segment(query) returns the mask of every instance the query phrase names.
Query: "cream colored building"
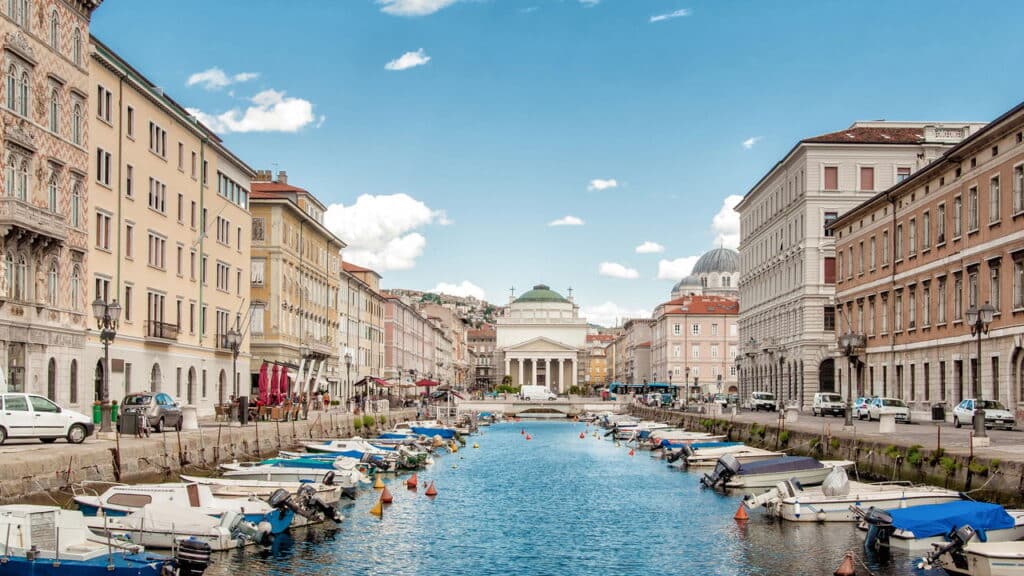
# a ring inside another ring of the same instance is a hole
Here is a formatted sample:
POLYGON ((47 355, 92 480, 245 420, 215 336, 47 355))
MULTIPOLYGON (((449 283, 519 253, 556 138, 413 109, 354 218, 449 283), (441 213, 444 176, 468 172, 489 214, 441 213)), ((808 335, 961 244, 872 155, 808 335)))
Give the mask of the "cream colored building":
POLYGON ((62 2, 0 2, 0 37, 5 81, 0 84, 0 154, 4 167, 3 192, 0 196, 0 244, 3 272, 0 276, 0 360, 4 367, 0 390, 27 391, 46 395, 64 405, 80 408, 94 400, 88 384, 91 371, 84 357, 86 331, 92 324, 87 288, 89 264, 87 204, 91 141, 85 114, 93 107, 93 92, 88 76, 88 45, 90 17, 100 0, 70 0, 62 2))
MULTIPOLYGON (((123 312, 110 354, 110 396, 117 401, 126 392, 146 390, 171 393, 182 403, 196 406, 201 413, 211 413, 215 403, 226 402, 233 392, 232 355, 222 337, 229 328, 240 328, 248 313, 250 236, 249 191, 253 171, 222 144, 221 140, 139 72, 100 41, 92 39, 89 95, 95 99, 88 112, 91 164, 89 175, 89 300, 119 301, 123 312)), ((91 332, 83 359, 98 390, 103 371, 103 348, 95 331, 91 332)), ((249 353, 249 338, 243 338, 237 370, 245 374, 249 353)), ((79 400, 92 401, 93 394, 79 400)))
POLYGON ((538 285, 513 301, 505 310, 505 315, 497 319, 496 346, 503 360, 497 364, 504 367, 504 373, 512 377, 512 386, 533 385, 543 385, 556 393, 567 393, 570 387, 578 386, 584 379, 581 357, 586 344, 587 321, 579 316, 579 306, 544 285, 538 285))
POLYGON ((381 276, 373 270, 347 262, 343 262, 340 278, 343 292, 347 295, 347 316, 348 322, 341 354, 344 359, 351 354, 352 362, 346 367, 346 378, 350 385, 341 393, 345 399, 366 391, 353 386, 368 377, 381 378, 385 376, 384 318, 385 300, 379 285, 381 276))
POLYGON ((740 395, 744 399, 754 390, 772 391, 781 401, 807 407, 816 391, 835 391, 835 357, 837 353, 834 273, 835 265, 835 243, 827 226, 841 215, 879 192, 905 179, 982 126, 975 123, 923 123, 878 121, 853 123, 848 129, 801 140, 753 186, 736 208, 741 220, 740 268, 740 395))

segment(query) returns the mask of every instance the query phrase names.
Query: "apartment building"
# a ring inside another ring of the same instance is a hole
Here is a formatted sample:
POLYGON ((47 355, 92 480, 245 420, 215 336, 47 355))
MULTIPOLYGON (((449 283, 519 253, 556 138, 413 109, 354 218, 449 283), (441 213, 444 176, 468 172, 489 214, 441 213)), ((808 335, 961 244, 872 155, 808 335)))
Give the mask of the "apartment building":
MULTIPOLYGON (((91 39, 90 93, 92 101, 87 118, 92 165, 88 175, 89 299, 121 304, 121 319, 110 353, 109 396, 116 400, 128 392, 144 390, 167 392, 203 413, 212 413, 214 404, 226 402, 234 392, 233 355, 224 338, 228 328, 240 330, 250 304, 250 181, 254 174, 220 139, 147 78, 95 37, 91 39)), ((83 358, 94 378, 96 393, 77 399, 85 403, 99 397, 104 368, 103 347, 96 331, 92 331, 83 358)), ((242 371, 249 358, 250 338, 243 338, 239 352, 242 371)))
POLYGON ((495 362, 496 340, 496 330, 493 324, 483 324, 478 328, 472 328, 467 331, 467 344, 474 361, 473 385, 488 390, 492 389, 499 384, 497 366, 495 362))
POLYGON ((738 353, 738 327, 739 301, 726 297, 693 295, 674 299, 657 306, 653 312, 652 341, 652 368, 655 381, 685 386, 686 393, 691 396, 738 392, 736 357, 738 353))
POLYGON ((91 143, 86 115, 91 108, 93 91, 88 76, 88 45, 90 17, 101 0, 71 0, 56 3, 0 2, 0 36, 3 40, 3 62, 6 81, 0 84, 0 119, 3 123, 0 146, 4 167, 3 193, 0 197, 0 245, 3 252, 0 293, 0 360, 5 368, 0 390, 42 393, 66 406, 80 409, 95 399, 89 391, 89 364, 82 364, 87 331, 94 326, 89 298, 88 188, 91 143))
POLYGON ((384 319, 384 331, 385 353, 383 377, 393 383, 413 384, 433 371, 434 367, 434 354, 432 332, 440 330, 400 296, 384 291, 385 304, 384 319))
POLYGON ((785 403, 807 407, 816 391, 836 391, 835 360, 837 353, 834 273, 835 243, 828 226, 847 211, 911 175, 984 125, 976 123, 924 123, 879 121, 854 123, 847 129, 801 140, 753 186, 736 208, 740 215, 740 302, 739 330, 741 342, 740 393, 745 398, 752 390, 769 390, 785 403))
MULTIPOLYGON (((348 313, 349 327, 347 333, 347 353, 352 355, 353 361, 349 370, 353 386, 368 377, 380 378, 384 376, 385 359, 384 320, 385 300, 379 288, 381 276, 373 270, 343 261, 342 268, 341 281, 348 296, 348 313)), ((348 397, 364 391, 353 389, 348 397)))
POLYGON ((952 407, 965 398, 979 397, 975 382, 980 382, 982 398, 998 400, 1020 412, 1024 395, 1024 103, 999 117, 902 182, 874 196, 837 219, 830 228, 836 239, 835 279, 839 308, 836 333, 861 335, 866 346, 836 361, 844 392, 899 397, 922 409, 937 401, 952 407), (986 302, 996 309, 987 333, 981 336, 981 356, 966 317, 986 302))
MULTIPOLYGON (((249 366, 252 386, 256 385, 261 366, 265 363, 287 366, 296 380, 289 383, 292 389, 325 388, 337 398, 344 373, 337 340, 342 320, 338 305, 341 293, 341 251, 346 245, 323 225, 325 206, 311 192, 289 183, 287 173, 281 170, 275 177, 270 170, 259 170, 252 182, 251 207, 252 216, 251 227, 252 249, 251 258, 252 314, 250 323, 252 359, 249 366)), ((216 335, 223 334, 223 328, 218 320, 216 335)))

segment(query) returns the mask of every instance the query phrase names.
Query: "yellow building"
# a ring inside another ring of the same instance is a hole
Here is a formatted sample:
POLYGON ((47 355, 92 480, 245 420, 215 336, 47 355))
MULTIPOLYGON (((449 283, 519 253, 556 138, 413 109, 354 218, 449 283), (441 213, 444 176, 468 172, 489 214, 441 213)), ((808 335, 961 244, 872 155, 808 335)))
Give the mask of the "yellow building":
MULTIPOLYGON (((384 338, 384 315, 386 300, 379 287, 381 276, 375 271, 344 261, 341 277, 344 289, 348 298, 348 328, 342 354, 352 354, 352 363, 348 370, 351 376, 349 380, 354 384, 367 377, 384 378, 385 351, 384 338)), ((365 390, 350 388, 343 392, 346 398, 366 392, 365 390)))
MULTIPOLYGON (((94 101, 88 112, 90 165, 89 176, 89 300, 118 301, 123 312, 110 353, 110 397, 118 401, 125 392, 145 390, 172 393, 181 403, 196 406, 201 414, 213 412, 214 403, 225 403, 234 392, 232 378, 233 356, 224 337, 229 329, 240 328, 249 308, 250 215, 248 209, 250 180, 255 172, 223 145, 220 139, 106 45, 94 38, 88 92, 94 101)), ((98 391, 103 375, 103 349, 95 330, 90 332, 86 360, 98 391)), ((248 363, 249 343, 247 336, 241 341, 239 364, 248 363)))
MULTIPOLYGON (((252 265, 251 284, 253 307, 251 323, 252 340, 251 379, 254 388, 263 362, 288 367, 290 375, 297 378, 301 369, 303 387, 327 388, 335 397, 345 372, 339 361, 339 296, 341 249, 346 245, 323 225, 323 219, 326 208, 312 193, 288 183, 286 172, 280 172, 275 180, 270 171, 258 171, 252 185, 251 205, 252 215, 252 265)), ((295 391, 297 382, 292 381, 290 390, 295 391)))
POLYGON ((3 191, 0 197, 0 358, 4 368, 0 391, 26 391, 46 395, 64 405, 79 406, 93 400, 82 383, 87 373, 80 363, 90 316, 85 287, 88 262, 88 241, 85 210, 90 159, 87 128, 84 115, 92 103, 88 74, 87 47, 90 16, 101 0, 70 0, 59 2, 0 2, 0 37, 3 43, 3 80, 0 84, 0 156, 4 164, 3 191))

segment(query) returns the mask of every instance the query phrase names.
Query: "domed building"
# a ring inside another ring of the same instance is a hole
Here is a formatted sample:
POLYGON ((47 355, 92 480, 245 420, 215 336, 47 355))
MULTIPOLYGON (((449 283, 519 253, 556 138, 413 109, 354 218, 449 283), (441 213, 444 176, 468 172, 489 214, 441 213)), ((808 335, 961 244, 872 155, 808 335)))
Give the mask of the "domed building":
POLYGON ((556 292, 546 285, 539 284, 510 302, 505 311, 505 315, 496 320, 496 364, 504 367, 503 376, 510 376, 512 386, 542 385, 557 393, 567 393, 570 387, 579 385, 583 367, 580 361, 581 352, 585 347, 587 321, 579 316, 579 308, 573 301, 571 295, 567 298, 556 292))
POLYGON ((738 251, 723 247, 713 249, 702 255, 695 264, 690 275, 680 280, 673 288, 671 294, 673 300, 684 296, 703 295, 711 295, 729 298, 738 299, 738 283, 740 272, 738 251))

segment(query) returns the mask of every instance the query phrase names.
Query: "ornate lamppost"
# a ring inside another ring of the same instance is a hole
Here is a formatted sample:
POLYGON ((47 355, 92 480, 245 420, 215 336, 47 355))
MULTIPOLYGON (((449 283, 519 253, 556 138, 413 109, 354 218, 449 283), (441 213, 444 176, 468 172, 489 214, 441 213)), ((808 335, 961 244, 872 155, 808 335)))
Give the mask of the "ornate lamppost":
MULTIPOLYGON (((237 375, 237 359, 239 355, 242 339, 242 335, 238 329, 234 328, 229 328, 224 336, 224 340, 225 346, 232 352, 232 380, 233 378, 232 388, 234 401, 238 401, 239 395, 239 381, 237 375)), ((223 392, 221 392, 220 399, 223 403, 223 392)))
POLYGON ((104 348, 104 363, 101 393, 101 432, 111 432, 111 409, 109 385, 110 362, 109 349, 116 336, 116 332, 121 312, 121 305, 115 300, 109 304, 98 297, 92 304, 93 313, 100 331, 100 338, 104 348))
POLYGON ((982 398, 983 393, 980 375, 982 367, 981 342, 982 333, 988 334, 989 326, 993 320, 996 309, 987 301, 979 307, 972 306, 966 311, 967 323, 970 327, 972 335, 977 337, 977 365, 973 376, 975 392, 975 402, 976 408, 973 415, 974 435, 977 439, 987 437, 985 426, 985 415, 982 398))
POLYGON ((344 360, 346 367, 346 385, 344 402, 346 406, 351 396, 352 389, 350 377, 351 367, 353 360, 353 356, 351 352, 346 352, 344 356, 344 360))
POLYGON ((853 367, 858 361, 858 356, 859 352, 866 344, 866 338, 863 334, 847 332, 839 337, 839 347, 841 352, 848 359, 847 372, 847 390, 846 407, 844 411, 845 417, 844 427, 853 427, 852 412, 852 393, 853 367))

